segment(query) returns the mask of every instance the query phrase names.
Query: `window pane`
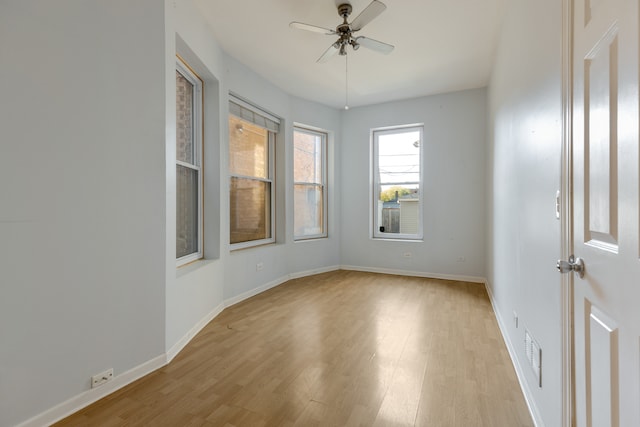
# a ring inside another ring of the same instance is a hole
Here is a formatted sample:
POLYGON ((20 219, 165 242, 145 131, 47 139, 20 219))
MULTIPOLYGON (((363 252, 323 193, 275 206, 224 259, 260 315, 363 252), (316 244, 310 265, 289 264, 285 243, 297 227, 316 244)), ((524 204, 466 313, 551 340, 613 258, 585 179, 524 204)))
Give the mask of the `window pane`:
POLYGON ((294 236, 300 236, 318 235, 324 233, 323 226, 323 187, 319 185, 295 184, 294 189, 294 210, 295 214, 294 221, 294 236))
POLYGON ((271 210, 270 201, 271 183, 250 179, 231 177, 230 194, 230 243, 237 243, 271 238, 271 210))
POLYGON ((395 134, 383 134, 378 136, 378 152, 379 182, 383 184, 388 183, 419 182, 420 178, 420 136, 419 132, 406 132, 395 134))
POLYGON ((232 115, 230 115, 229 122, 230 148, 230 173, 234 175, 240 175, 267 179, 269 171, 268 164, 268 132, 267 130, 232 115))
POLYGON ((422 127, 387 129, 373 132, 376 158, 374 164, 376 168, 374 177, 375 185, 374 189, 377 199, 374 208, 374 237, 385 237, 381 234, 395 234, 402 238, 422 238, 422 204, 420 186, 421 180, 422 127))
POLYGON ((176 191, 177 197, 176 204, 177 208, 176 219, 176 257, 180 258, 187 255, 198 252, 198 171, 181 165, 176 165, 176 191))
POLYGON ((194 153, 193 129, 194 125, 193 96, 194 89, 193 84, 186 79, 180 72, 176 71, 176 156, 177 160, 188 163, 195 164, 194 153))
POLYGON ((294 182, 301 182, 322 184, 322 136, 305 132, 295 131, 294 134, 294 182))
POLYGON ((419 184, 413 184, 411 185, 381 185, 378 193, 379 195, 377 206, 378 210, 377 215, 378 222, 377 226, 379 232, 390 233, 415 234, 419 233, 419 184))

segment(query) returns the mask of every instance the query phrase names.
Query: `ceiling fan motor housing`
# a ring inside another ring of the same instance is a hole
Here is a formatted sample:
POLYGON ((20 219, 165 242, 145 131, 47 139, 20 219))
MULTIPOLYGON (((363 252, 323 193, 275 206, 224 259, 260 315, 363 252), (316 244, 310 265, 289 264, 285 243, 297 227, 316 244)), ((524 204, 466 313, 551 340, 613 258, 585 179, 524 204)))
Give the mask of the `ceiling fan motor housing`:
POLYGON ((351 14, 352 10, 352 6, 347 3, 345 3, 338 6, 338 11, 339 15, 345 19, 351 14))
POLYGON ((339 15, 343 18, 344 22, 336 27, 336 31, 340 36, 339 40, 334 44, 335 48, 339 48, 339 54, 342 56, 346 55, 345 46, 350 45, 354 46, 355 42, 352 38, 352 32, 351 27, 347 20, 352 11, 352 7, 349 3, 345 3, 338 6, 338 11, 339 15))

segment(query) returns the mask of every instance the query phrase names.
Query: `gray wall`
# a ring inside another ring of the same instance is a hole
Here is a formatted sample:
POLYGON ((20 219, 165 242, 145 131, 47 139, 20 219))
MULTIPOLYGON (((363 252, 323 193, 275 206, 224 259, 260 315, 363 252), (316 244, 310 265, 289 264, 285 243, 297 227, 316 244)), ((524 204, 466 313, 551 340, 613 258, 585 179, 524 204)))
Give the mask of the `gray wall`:
POLYGON ((0 426, 11 426, 31 418, 35 426, 93 399, 106 388, 90 390, 90 377, 111 367, 120 385, 172 358, 203 324, 228 304, 295 276, 339 266, 339 188, 329 193, 330 238, 294 244, 291 225, 292 211, 292 126, 295 121, 330 130, 329 153, 330 185, 338 176, 335 146, 341 111, 289 96, 225 54, 216 44, 206 23, 190 1, 94 2, 3 1, 0 12, 0 52, 8 59, 0 69, 0 124, 4 135, 0 150, 0 277, 0 426), (278 144, 278 244, 230 253, 228 244, 227 93, 231 89, 283 118, 284 132, 278 144), (205 163, 205 261, 175 269, 175 54, 183 56, 205 80, 205 163), (255 263, 264 263, 264 270, 255 272, 255 263))
POLYGON ((55 417, 57 404, 87 402, 96 394, 88 388, 90 376, 113 366, 117 381, 142 366, 172 358, 202 325, 225 306, 297 275, 346 265, 355 268, 480 279, 487 277, 509 345, 518 350, 525 325, 543 346, 545 384, 536 390, 528 371, 521 369, 540 417, 550 426, 559 421, 559 281, 552 267, 559 250, 558 225, 553 216, 553 196, 558 185, 560 145, 560 7, 549 0, 538 3, 513 3, 503 31, 491 87, 340 111, 290 96, 223 52, 191 0, 87 2, 83 1, 7 0, 0 7, 0 53, 4 59, 0 72, 0 195, 0 426, 11 426, 35 416, 55 417), (227 94, 230 89, 283 118, 284 133, 278 144, 278 228, 276 245, 229 252, 227 154, 227 94), (425 242, 372 241, 370 237, 370 128, 421 122, 425 124, 425 242), (204 77, 206 94, 205 251, 207 260, 179 270, 175 266, 175 159, 174 62, 178 52, 204 77), (329 239, 296 243, 292 236, 292 125, 297 122, 329 130, 329 239), (517 330, 510 321, 514 309, 520 315, 521 327, 517 330))
POLYGON ((14 425, 88 389, 91 376, 112 366, 118 374, 162 354, 165 347, 164 325, 165 311, 165 183, 164 121, 165 89, 164 62, 164 11, 155 0, 91 2, 77 0, 41 1, 5 0, 0 6, 0 126, 1 132, 0 155, 0 426, 14 425))
POLYGON ((555 193, 559 189, 562 134, 561 71, 561 2, 544 0, 538 2, 510 1, 489 91, 488 185, 487 192, 489 199, 487 265, 489 287, 492 292, 497 315, 502 324, 506 339, 516 357, 516 366, 531 400, 538 425, 561 426, 561 286, 555 263, 560 254, 560 224, 554 213, 555 193), (538 387, 533 371, 526 363, 523 342, 526 328, 542 347, 542 388, 538 387), (518 313, 520 325, 516 330, 513 311, 518 313))
POLYGON ((292 135, 293 123, 298 122, 330 131, 328 164, 330 185, 336 181, 335 135, 340 126, 340 111, 292 97, 222 51, 217 45, 206 23, 197 9, 189 1, 171 2, 167 4, 166 31, 167 121, 167 259, 167 320, 166 325, 167 351, 172 355, 189 339, 202 320, 212 317, 227 304, 234 302, 281 282, 293 274, 325 269, 339 265, 339 251, 337 198, 338 190, 329 193, 329 238, 303 243, 294 243, 292 221, 287 219, 293 218, 292 135), (276 211, 276 244, 231 252, 229 244, 228 139, 227 108, 229 90, 282 118, 282 132, 276 144, 276 211), (205 141, 206 169, 212 176, 205 176, 205 212, 210 212, 205 219, 205 251, 207 260, 176 270, 175 265, 175 188, 175 150, 173 146, 175 127, 174 93, 175 87, 173 72, 175 53, 186 59, 205 80, 205 105, 212 109, 207 118, 205 141), (260 272, 256 270, 256 263, 262 263, 264 267, 260 272))
POLYGON ((342 163, 342 230, 341 234, 342 264, 367 269, 398 270, 424 274, 479 278, 485 278, 485 186, 486 90, 477 89, 351 109, 344 113, 341 151, 342 163), (370 164, 370 131, 374 128, 424 122, 424 208, 423 212, 424 242, 383 241, 370 239, 372 195, 370 164), (412 252, 412 258, 403 257, 404 252, 412 252))

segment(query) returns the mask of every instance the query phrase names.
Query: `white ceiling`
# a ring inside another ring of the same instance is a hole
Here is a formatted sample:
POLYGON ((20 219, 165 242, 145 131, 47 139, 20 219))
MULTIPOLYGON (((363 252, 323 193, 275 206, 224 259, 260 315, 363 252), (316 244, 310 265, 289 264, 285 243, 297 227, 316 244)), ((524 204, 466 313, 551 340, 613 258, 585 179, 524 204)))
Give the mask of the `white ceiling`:
MULTIPOLYGON (((507 0, 382 0, 387 6, 386 10, 355 35, 362 35, 394 45, 395 49, 391 54, 385 55, 363 48, 356 51, 348 50, 348 82, 349 106, 359 106, 389 101, 486 86, 489 80, 497 39, 507 0)), ((226 52, 288 93, 333 107, 342 108, 345 104, 345 58, 337 55, 325 63, 320 64, 315 62, 337 37, 293 29, 288 26, 292 20, 333 29, 341 22, 336 5, 348 1, 353 7, 350 23, 372 0, 194 0, 210 24, 217 40, 226 52)))

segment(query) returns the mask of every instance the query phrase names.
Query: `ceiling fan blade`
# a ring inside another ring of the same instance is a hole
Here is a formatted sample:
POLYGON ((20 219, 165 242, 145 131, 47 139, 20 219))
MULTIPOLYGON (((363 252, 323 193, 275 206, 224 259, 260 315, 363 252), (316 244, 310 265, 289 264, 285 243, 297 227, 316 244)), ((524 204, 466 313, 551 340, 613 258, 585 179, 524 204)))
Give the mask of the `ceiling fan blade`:
POLYGON ((359 31, 363 27, 374 19, 379 15, 386 9, 386 5, 381 2, 377 0, 373 0, 353 21, 351 24, 351 28, 352 32, 359 31))
POLYGON ((328 49, 320 56, 316 62, 319 63, 323 63, 327 61, 336 54, 339 50, 339 48, 335 47, 335 42, 334 44, 330 45, 328 49))
POLYGON ((362 36, 355 38, 356 42, 360 45, 366 48, 385 54, 389 54, 394 50, 394 46, 386 43, 362 36))
POLYGON ((291 28, 309 31, 330 35, 336 34, 335 30, 330 29, 317 26, 294 21, 289 24, 291 28))

